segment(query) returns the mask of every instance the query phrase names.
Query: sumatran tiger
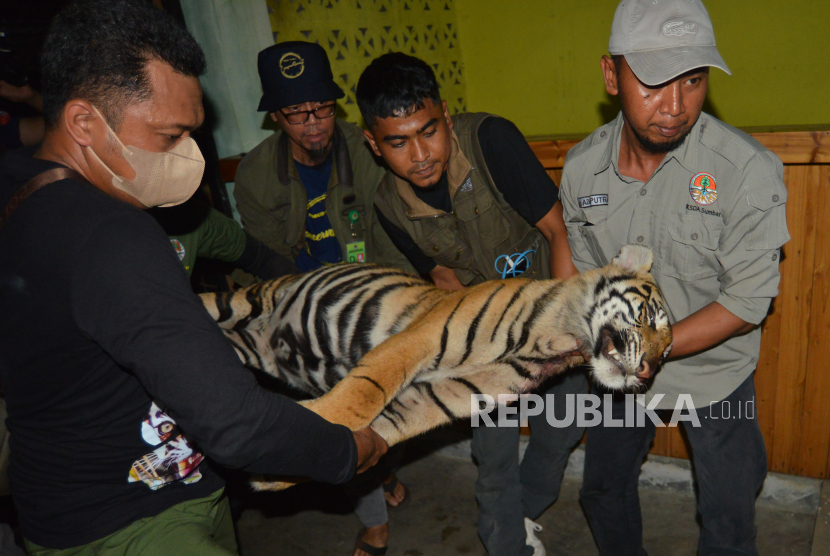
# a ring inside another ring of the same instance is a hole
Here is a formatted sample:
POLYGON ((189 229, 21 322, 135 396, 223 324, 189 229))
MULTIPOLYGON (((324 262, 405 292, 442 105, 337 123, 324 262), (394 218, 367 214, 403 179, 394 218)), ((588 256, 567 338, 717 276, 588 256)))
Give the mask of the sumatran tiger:
MULTIPOLYGON (((610 265, 563 280, 535 280, 518 278, 485 282, 458 292, 445 291, 415 276, 395 269, 363 264, 329 266, 302 275, 288 276, 224 294, 202 294, 203 302, 247 366, 265 371, 318 398, 301 403, 326 419, 356 430, 370 425, 391 445, 472 413, 471 394, 522 393, 532 389, 552 375, 589 360, 593 380, 612 390, 634 390, 643 388, 669 350, 673 338, 659 289, 650 274, 653 252, 642 246, 625 246, 610 265)), ((283 489, 284 484, 254 483, 257 488, 283 489)))

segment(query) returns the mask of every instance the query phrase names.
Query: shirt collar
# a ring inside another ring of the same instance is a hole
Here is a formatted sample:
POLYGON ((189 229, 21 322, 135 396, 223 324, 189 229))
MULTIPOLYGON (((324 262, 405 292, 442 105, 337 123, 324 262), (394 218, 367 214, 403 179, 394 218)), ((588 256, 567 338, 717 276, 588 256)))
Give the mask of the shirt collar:
POLYGON ((452 131, 450 158, 447 169, 450 197, 454 198, 457 191, 462 186, 472 169, 472 165, 461 150, 459 141, 455 133, 452 131))
MULTIPOLYGON (((702 112, 698 119, 682 144, 674 150, 669 152, 655 171, 659 171, 666 163, 673 159, 686 169, 692 172, 698 153, 700 135, 705 127, 708 120, 708 115, 702 112)), ((595 175, 605 171, 612 163, 618 175, 618 163, 622 129, 625 122, 621 111, 613 122, 610 130, 611 136, 602 155, 595 171, 595 175)))
POLYGON ((619 155, 619 148, 624 119, 621 111, 611 124, 610 132, 611 136, 607 143, 595 172, 595 175, 605 171, 613 161, 615 165, 619 155))

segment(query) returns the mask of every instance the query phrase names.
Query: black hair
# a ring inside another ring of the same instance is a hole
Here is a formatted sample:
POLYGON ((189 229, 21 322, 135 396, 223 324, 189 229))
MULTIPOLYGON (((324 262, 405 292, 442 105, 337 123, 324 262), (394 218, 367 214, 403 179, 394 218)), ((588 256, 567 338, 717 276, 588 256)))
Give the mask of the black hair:
POLYGON ((615 66, 615 71, 618 81, 620 74, 621 68, 624 57, 621 53, 616 55, 611 55, 611 58, 615 66))
POLYGON ((376 118, 385 118, 404 115, 414 110, 423 108, 425 99, 429 99, 436 103, 441 101, 438 84, 432 68, 423 60, 398 52, 393 52, 378 57, 364 70, 359 80, 356 91, 356 99, 364 120, 369 127, 373 126, 376 118))
POLYGON ((117 130, 124 107, 131 103, 148 100, 152 94, 146 69, 147 64, 154 59, 164 62, 182 75, 196 77, 202 75, 206 68, 204 53, 195 40, 181 24, 147 0, 76 0, 54 18, 47 35, 41 60, 43 111, 47 128, 53 128, 59 120, 67 102, 78 97, 89 102, 99 109, 112 127, 117 130))

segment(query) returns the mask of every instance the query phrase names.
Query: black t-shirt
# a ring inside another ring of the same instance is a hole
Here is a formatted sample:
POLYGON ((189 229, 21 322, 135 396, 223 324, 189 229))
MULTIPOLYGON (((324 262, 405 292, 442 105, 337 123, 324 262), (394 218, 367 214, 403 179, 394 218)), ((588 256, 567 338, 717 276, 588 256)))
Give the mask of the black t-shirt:
MULTIPOLYGON (((22 203, 0 232, 0 378, 7 404, 11 446, 11 487, 25 537, 48 548, 66 548, 89 543, 112 533, 141 518, 153 516, 175 504, 208 495, 223 484, 201 459, 203 453, 221 464, 258 473, 300 475, 331 482, 343 482, 353 476, 357 455, 353 437, 346 427, 332 425, 292 401, 261 389, 192 291, 185 272, 161 227, 146 213, 110 197, 85 182, 66 180, 45 186, 22 203), (202 479, 185 485, 200 473, 202 479)), ((9 152, 0 162, 0 208, 29 178, 58 165, 9 152)))
MULTIPOLYGON (((498 117, 489 117, 480 124, 477 135, 486 165, 495 185, 506 201, 517 213, 533 226, 547 214, 559 198, 558 189, 541 164, 516 126, 508 120, 498 117)), ((437 265, 433 259, 422 252, 406 232, 397 227, 376 209, 380 223, 400 251, 406 255, 420 274, 428 274, 437 265)), ((447 175, 445 171, 436 185, 427 189, 412 187, 416 196, 431 207, 448 212, 453 211, 447 175)))

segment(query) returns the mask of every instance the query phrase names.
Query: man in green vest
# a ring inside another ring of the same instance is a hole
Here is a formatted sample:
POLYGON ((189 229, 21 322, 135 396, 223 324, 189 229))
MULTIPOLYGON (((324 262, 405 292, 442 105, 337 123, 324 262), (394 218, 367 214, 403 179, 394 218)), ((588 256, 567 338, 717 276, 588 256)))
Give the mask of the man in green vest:
MULTIPOLYGON (((290 260, 303 272, 327 265, 346 262, 359 263, 369 262, 413 270, 407 259, 394 245, 378 222, 373 206, 373 199, 385 170, 377 164, 359 127, 336 118, 336 100, 346 95, 334 81, 327 54, 321 46, 303 41, 277 43, 259 53, 258 66, 263 92, 258 110, 267 112, 280 129, 244 157, 236 173, 234 194, 243 225, 247 232, 290 260)), ((370 489, 365 478, 350 486, 357 498, 356 512, 365 528, 358 540, 355 556, 381 554, 385 551, 388 537, 387 502, 395 507, 407 500, 408 490, 392 476, 384 480, 385 486, 375 485, 370 489)))
POLYGON ((295 261, 302 272, 324 265, 345 262, 370 262, 412 269, 405 257, 397 250, 378 223, 373 208, 373 197, 385 171, 375 161, 359 128, 335 117, 337 100, 345 94, 334 81, 326 51, 317 44, 299 41, 278 43, 259 53, 258 68, 264 93, 257 109, 268 112, 281 129, 244 156, 237 170, 234 194, 244 228, 255 237, 279 253, 295 261))
MULTIPOLYGON (((538 278, 564 278, 575 274, 556 187, 513 123, 488 114, 461 114, 450 118, 432 69, 420 59, 394 52, 375 59, 360 77, 356 98, 369 130, 364 132, 376 155, 381 156, 390 168, 375 197, 381 224, 421 274, 429 275, 437 286, 453 291, 488 280, 519 276, 538 278)), ((535 533, 542 528, 534 522, 557 497, 570 451, 583 435, 580 427, 552 428, 542 416, 529 417, 532 437, 521 466, 518 461, 519 427, 473 428, 473 452, 480 465, 476 493, 479 504, 479 533, 490 555, 544 556, 545 550, 535 533)), ((546 390, 563 401, 555 405, 559 419, 565 411, 564 394, 587 392, 587 381, 583 373, 568 373, 546 390)))

